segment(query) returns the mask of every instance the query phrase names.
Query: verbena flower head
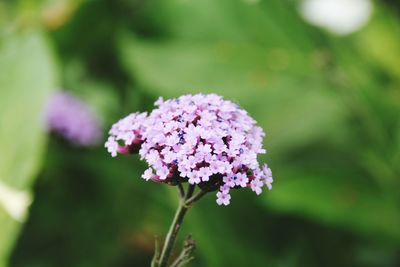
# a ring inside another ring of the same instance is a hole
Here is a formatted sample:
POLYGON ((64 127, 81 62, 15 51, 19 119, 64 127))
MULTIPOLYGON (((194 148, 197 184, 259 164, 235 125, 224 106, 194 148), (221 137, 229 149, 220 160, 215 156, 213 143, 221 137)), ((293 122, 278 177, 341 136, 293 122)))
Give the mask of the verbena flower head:
POLYGON ((139 152, 141 159, 146 160, 149 166, 142 176, 145 180, 150 180, 174 185, 185 182, 196 184, 204 190, 217 190, 217 204, 227 206, 230 202, 230 190, 248 187, 257 194, 261 193, 263 187, 272 188, 272 173, 268 165, 260 166, 257 160, 257 155, 266 152, 262 147, 264 132, 246 112, 237 105, 214 94, 205 95, 198 94, 196 95, 185 95, 178 98, 165 101, 161 98, 154 104, 158 107, 150 113, 134 113, 124 118, 112 126, 108 140, 105 145, 110 153, 115 156, 119 153, 139 152))
POLYGON ((75 144, 83 146, 88 146, 93 145, 99 142, 102 134, 100 122, 91 109, 82 101, 73 95, 69 93, 61 91, 58 91, 52 95, 48 102, 46 112, 46 123, 49 130, 62 136, 75 144))

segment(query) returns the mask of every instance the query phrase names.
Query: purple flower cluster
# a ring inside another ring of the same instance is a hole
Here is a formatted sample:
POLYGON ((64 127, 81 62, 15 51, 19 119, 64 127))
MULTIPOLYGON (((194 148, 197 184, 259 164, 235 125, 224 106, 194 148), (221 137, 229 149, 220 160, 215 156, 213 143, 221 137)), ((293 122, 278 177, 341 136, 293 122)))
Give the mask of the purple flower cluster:
POLYGON ((61 135, 73 143, 78 145, 85 146, 93 145, 99 142, 102 134, 101 128, 99 120, 88 106, 82 101, 73 95, 69 93, 61 91, 58 91, 52 95, 48 102, 46 112, 46 120, 47 128, 51 131, 61 135))
POLYGON ((265 134, 262 129, 256 125, 256 121, 237 105, 214 94, 205 95, 199 94, 195 95, 185 95, 178 98, 165 101, 161 98, 154 104, 158 107, 149 114, 145 113, 134 113, 122 119, 112 126, 108 140, 105 145, 112 156, 122 153, 138 151, 142 159, 146 160, 149 166, 142 176, 145 180, 150 180, 172 184, 187 182, 191 184, 196 184, 204 190, 218 190, 216 202, 220 205, 228 205, 230 201, 230 189, 249 187, 257 194, 261 193, 264 186, 272 188, 272 173, 267 164, 260 168, 257 158, 257 154, 266 153, 262 146, 262 141, 265 134))

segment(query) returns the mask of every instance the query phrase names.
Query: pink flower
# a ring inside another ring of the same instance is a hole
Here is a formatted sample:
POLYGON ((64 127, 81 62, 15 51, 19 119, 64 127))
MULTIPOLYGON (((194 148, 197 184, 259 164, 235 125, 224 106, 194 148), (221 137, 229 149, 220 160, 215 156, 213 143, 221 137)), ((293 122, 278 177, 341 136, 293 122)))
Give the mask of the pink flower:
POLYGON ((106 147, 108 152, 112 154, 111 155, 112 157, 116 157, 117 156, 118 144, 114 137, 109 137, 106 143, 105 142, 105 147, 106 147))
POLYGON ((143 122, 147 115, 147 113, 133 113, 120 120, 112 126, 109 132, 110 135, 105 145, 107 149, 112 155, 114 158, 117 154, 116 152, 122 153, 120 152, 130 151, 130 147, 141 143, 142 134, 143 126, 143 122), (123 142, 127 149, 122 149, 118 150, 119 144, 118 146, 118 141, 123 142))
POLYGON ((198 145, 197 149, 197 153, 200 153, 204 155, 211 154, 211 146, 208 144, 202 144, 202 143, 198 145))
POLYGON ((159 98, 155 104, 156 108, 149 114, 145 113, 134 113, 121 120, 112 126, 109 138, 106 143, 107 150, 114 156, 120 153, 135 151, 138 146, 141 158, 146 160, 150 167, 143 175, 143 179, 172 184, 187 182, 191 184, 205 184, 210 183, 218 188, 217 201, 218 205, 229 205, 231 197, 229 190, 250 187, 256 194, 260 194, 263 186, 272 187, 272 173, 268 166, 264 166, 261 170, 256 155, 266 152, 262 147, 264 132, 248 114, 237 105, 214 94, 205 95, 198 94, 196 95, 185 95, 175 99, 166 100, 159 98), (124 146, 119 145, 120 141, 124 146))
POLYGON ((154 174, 153 175, 153 170, 150 168, 148 168, 144 173, 142 176, 142 178, 148 181, 149 180, 153 178, 154 174))
POLYGON ((197 163, 196 158, 194 156, 190 156, 188 157, 182 161, 182 164, 188 168, 191 169, 195 168, 195 167, 197 163))
POLYGON ((178 171, 179 171, 181 177, 183 178, 191 176, 192 171, 191 169, 181 165, 181 166, 178 167, 178 171))
POLYGON ((145 155, 146 161, 147 161, 149 165, 156 165, 154 164, 160 160, 160 156, 159 153, 156 152, 156 150, 151 150, 145 155))
POLYGON ((215 143, 213 146, 214 152, 216 154, 220 154, 224 152, 227 152, 228 150, 226 146, 223 142, 217 142, 219 143, 215 143))
POLYGON ((254 191, 257 195, 261 194, 262 190, 262 187, 264 184, 261 180, 257 179, 255 179, 250 182, 250 186, 253 192, 254 191))
POLYGON ((265 185, 267 186, 269 190, 272 190, 272 184, 273 180, 272 173, 271 169, 265 164, 263 167, 264 180, 265 185))
POLYGON ((201 177, 198 172, 193 172, 190 176, 188 182, 191 184, 199 184, 201 181, 201 177))
POLYGON ((160 180, 165 180, 169 174, 169 169, 167 167, 164 166, 156 169, 158 170, 156 172, 159 177, 160 180))
POLYGON ((232 170, 232 165, 227 161, 225 160, 227 159, 221 158, 221 160, 219 162, 219 173, 223 174, 226 173, 230 173, 232 170))
POLYGON ((209 168, 211 173, 214 174, 216 174, 220 172, 219 163, 218 161, 214 160, 209 162, 210 164, 209 168))
POLYGON ((242 173, 238 173, 234 176, 236 177, 235 181, 235 185, 243 187, 246 187, 249 180, 246 174, 242 173))
POLYGON ((226 194, 222 192, 218 192, 217 195, 217 201, 216 201, 218 205, 225 205, 225 206, 230 204, 230 201, 231 197, 229 193, 226 194))
POLYGON ((227 185, 225 184, 219 187, 221 188, 218 190, 224 194, 229 194, 229 193, 231 189, 232 188, 227 185))
POLYGON ((166 148, 160 153, 162 153, 164 157, 163 161, 168 164, 174 162, 172 161, 176 160, 176 153, 175 153, 167 148, 166 148))
POLYGON ((201 178, 202 182, 209 181, 209 178, 212 173, 211 172, 209 168, 207 167, 203 167, 199 169, 198 174, 201 178))
POLYGON ((223 181, 224 185, 226 185, 231 188, 235 186, 236 185, 234 177, 234 174, 229 174, 223 177, 223 181))
POLYGON ((180 140, 177 134, 175 133, 171 135, 166 137, 165 145, 167 146, 171 146, 171 147, 178 143, 179 143, 180 140))

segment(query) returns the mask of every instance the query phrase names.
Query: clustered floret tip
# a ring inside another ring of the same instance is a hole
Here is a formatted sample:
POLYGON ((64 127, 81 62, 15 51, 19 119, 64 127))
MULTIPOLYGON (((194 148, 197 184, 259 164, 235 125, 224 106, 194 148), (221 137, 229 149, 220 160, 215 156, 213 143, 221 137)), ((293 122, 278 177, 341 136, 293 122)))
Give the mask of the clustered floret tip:
POLYGON ((216 202, 220 205, 228 205, 231 199, 230 190, 240 188, 249 187, 259 196, 264 186, 271 190, 273 181, 271 169, 266 165, 260 167, 257 158, 258 154, 267 153, 262 147, 262 140, 265 135, 261 127, 256 125, 256 121, 249 116, 247 112, 234 103, 214 94, 199 94, 195 95, 186 95, 165 101, 160 97, 155 103, 156 108, 149 114, 145 113, 133 113, 114 124, 109 132, 110 136, 104 145, 114 158, 119 153, 127 153, 138 152, 142 160, 146 160, 149 166, 142 176, 146 180, 151 180, 175 185, 179 183, 187 182, 194 185, 196 184, 204 190, 218 190, 216 202))

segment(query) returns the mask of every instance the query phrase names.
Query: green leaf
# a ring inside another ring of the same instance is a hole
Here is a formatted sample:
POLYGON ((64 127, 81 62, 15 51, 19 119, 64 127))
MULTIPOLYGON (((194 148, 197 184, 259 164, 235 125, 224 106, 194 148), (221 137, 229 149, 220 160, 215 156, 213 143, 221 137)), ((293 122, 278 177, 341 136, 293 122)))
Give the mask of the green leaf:
POLYGON ((275 189, 265 195, 265 203, 270 207, 281 212, 292 213, 321 221, 326 224, 346 229, 372 237, 400 242, 400 230, 398 226, 400 222, 400 213, 395 200, 390 195, 375 189, 371 189, 368 184, 362 184, 356 183, 356 179, 346 179, 345 174, 341 176, 339 173, 316 174, 309 171, 293 170, 281 171, 275 185, 275 189))
POLYGON ((153 23, 170 36, 176 39, 198 41, 216 41, 220 40, 225 41, 236 41, 240 42, 245 41, 252 40, 252 43, 266 45, 271 47, 288 48, 305 51, 309 51, 314 45, 308 37, 309 29, 300 18, 294 4, 287 1, 275 0, 254 2, 256 1, 234 1, 226 0, 214 1, 210 0, 196 1, 175 1, 155 0, 148 7, 150 15, 149 24, 153 23), (152 12, 155 8, 158 12, 152 12))
POLYGON ((270 49, 250 43, 242 43, 218 41, 202 43, 179 41, 159 43, 139 41, 128 35, 122 35, 120 39, 121 57, 128 71, 151 90, 167 96, 175 96, 187 92, 224 92, 237 99, 244 99, 251 94, 259 94, 276 84, 283 76, 283 71, 298 74, 299 78, 304 78, 310 71, 311 66, 303 63, 305 55, 284 49, 270 49))
POLYGON ((278 153, 294 147, 312 142, 319 138, 327 138, 336 135, 346 115, 345 110, 337 94, 321 81, 321 73, 305 60, 306 55, 301 55, 297 52, 283 49, 279 50, 271 49, 249 43, 221 42, 196 43, 192 42, 177 41, 157 44, 150 42, 139 41, 128 35, 122 35, 120 41, 121 57, 129 74, 155 95, 171 97, 189 93, 216 93, 240 103, 267 131, 274 141, 266 146, 278 153))
POLYGON ((365 58, 370 61, 371 66, 377 65, 386 71, 386 73, 393 75, 396 79, 398 81, 400 77, 400 67, 399 63, 400 55, 400 35, 399 18, 393 14, 388 10, 381 8, 376 8, 376 16, 364 31, 361 31, 356 40, 357 47, 365 58))
POLYGON ((26 32, 13 35, 0 43, 0 89, 0 144, 1 148, 0 161, 0 182, 4 191, 8 192, 0 202, 0 267, 6 266, 7 258, 19 231, 21 225, 18 220, 23 220, 23 217, 19 218, 13 217, 10 209, 16 205, 15 201, 22 201, 22 208, 29 203, 30 188, 40 167, 44 148, 46 135, 44 130, 43 111, 47 96, 55 86, 55 63, 47 41, 40 32, 26 32), (8 208, 6 202, 13 206, 8 208))

